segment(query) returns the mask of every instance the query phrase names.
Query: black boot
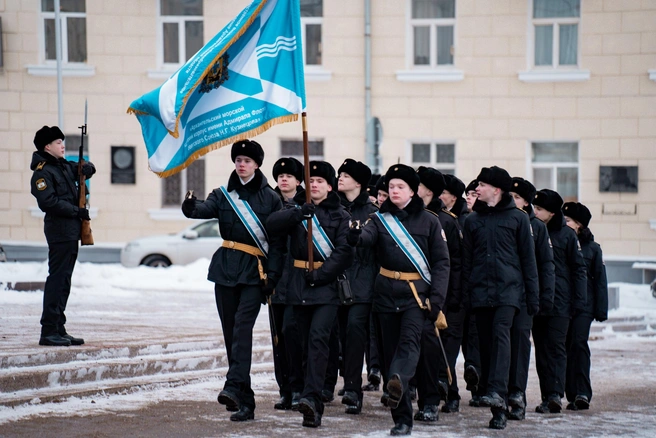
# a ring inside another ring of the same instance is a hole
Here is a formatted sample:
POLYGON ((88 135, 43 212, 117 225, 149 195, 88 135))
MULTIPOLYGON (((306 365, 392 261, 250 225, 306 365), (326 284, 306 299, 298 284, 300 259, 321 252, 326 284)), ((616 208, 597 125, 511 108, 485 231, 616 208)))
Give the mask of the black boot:
POLYGON ((372 368, 370 374, 369 372, 368 379, 369 383, 375 386, 379 385, 381 381, 381 374, 379 369, 377 368, 372 368))
POLYGON ((241 422, 254 419, 254 411, 250 408, 246 406, 242 405, 239 410, 230 416, 230 420, 233 421, 241 422))
POLYGON ((479 383, 479 375, 475 367, 471 365, 466 367, 464 374, 464 379, 467 385, 466 388, 467 391, 476 391, 479 383))
POLYGON ((515 420, 520 421, 525 419, 525 408, 513 407, 509 412, 506 417, 511 420, 515 420))
POLYGON ((41 336, 39 341, 39 345, 44 346, 71 346, 71 340, 62 337, 58 334, 53 335, 45 336, 41 336))
POLYGON ((547 398, 548 408, 550 413, 560 413, 562 409, 562 405, 561 398, 558 394, 552 394, 547 398))
POLYGON ((412 427, 405 424, 399 423, 397 423, 390 431, 390 435, 395 436, 411 435, 412 427))
POLYGON ((448 386, 446 382, 438 379, 437 382, 437 387, 440 398, 440 400, 447 401, 448 399, 448 386))
POLYGON ((299 410, 298 409, 299 402, 301 398, 301 393, 299 392, 292 392, 291 409, 295 411, 299 410))
POLYGON ((435 422, 439 420, 439 406, 437 405, 425 405, 423 411, 423 418, 418 421, 431 422, 435 422))
POLYGON ((417 399, 417 391, 415 386, 411 386, 411 384, 408 389, 410 396, 411 401, 416 401, 417 399))
POLYGON ((496 392, 491 392, 481 398, 481 405, 485 404, 485 405, 490 407, 494 409, 501 409, 505 410, 507 408, 505 400, 496 392))
POLYGON ((507 421, 506 411, 499 409, 494 409, 493 413, 493 417, 489 423, 489 428, 494 429, 500 430, 505 429, 507 421))
POLYGON ((382 405, 387 406, 388 406, 389 396, 389 392, 388 394, 387 390, 384 390, 383 394, 381 397, 380 401, 382 405))
POLYGON ((589 398, 585 395, 577 395, 574 402, 575 406, 580 410, 588 410, 590 405, 590 403, 589 398))
POLYGON ((319 414, 316 408, 314 403, 310 400, 306 398, 302 398, 299 402, 299 406, 298 410, 303 416, 303 421, 302 425, 305 427, 311 427, 315 428, 321 426, 321 414, 319 414))
POLYGON ((472 397, 469 402, 469 406, 474 407, 480 407, 480 396, 476 395, 472 395, 472 397))
POLYGON ((359 399, 358 394, 354 391, 345 391, 342 398, 341 403, 347 405, 356 405, 359 399))
POLYGON ((577 411, 580 409, 576 406, 575 402, 569 402, 566 407, 567 410, 577 411))
POLYGON ((291 409, 292 401, 292 397, 289 395, 285 394, 280 397, 280 399, 274 404, 274 409, 281 410, 287 410, 291 409))
POLYGON ((414 418, 414 420, 417 421, 424 421, 424 415, 423 410, 419 410, 415 413, 414 418))
POLYGON ((449 399, 441 408, 442 412, 447 413, 452 413, 459 412, 459 399, 452 398, 454 399, 449 399))
POLYGON ((321 392, 321 399, 323 403, 329 403, 333 401, 334 399, 334 393, 326 389, 323 389, 321 392))
POLYGON ((374 391, 378 391, 379 389, 379 385, 375 385, 371 383, 368 383, 362 386, 362 391, 369 392, 374 391))
POLYGON ((71 335, 64 332, 64 334, 60 333, 60 336, 65 339, 68 339, 71 343, 71 345, 77 346, 85 344, 84 339, 71 336, 71 335))
POLYGON ((526 405, 524 401, 524 395, 521 391, 517 391, 512 393, 508 396, 508 405, 513 408, 520 408, 525 409, 526 405))
POLYGON ((221 404, 226 406, 226 411, 238 411, 240 407, 240 402, 238 398, 235 394, 228 390, 222 390, 218 396, 218 402, 221 404))
POLYGON ((394 374, 390 379, 387 385, 387 388, 389 396, 387 402, 387 406, 393 409, 397 408, 400 402, 401 398, 403 394, 403 388, 402 383, 398 374, 394 374))
POLYGON ((539 405, 535 408, 535 412, 538 413, 549 413, 549 409, 547 400, 543 400, 540 405, 539 405))
POLYGON ((346 389, 343 388, 339 389, 337 395, 339 396, 343 396, 345 394, 345 390, 346 389))

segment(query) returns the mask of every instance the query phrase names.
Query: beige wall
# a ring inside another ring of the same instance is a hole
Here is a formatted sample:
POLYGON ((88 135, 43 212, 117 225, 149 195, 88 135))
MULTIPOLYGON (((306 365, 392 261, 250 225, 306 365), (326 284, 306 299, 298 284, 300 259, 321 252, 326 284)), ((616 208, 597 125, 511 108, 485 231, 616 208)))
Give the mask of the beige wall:
MULTIPOLYGON (((656 230, 650 229, 649 220, 656 218, 656 82, 649 79, 648 69, 656 69, 656 2, 647 1, 582 0, 580 35, 581 68, 590 70, 591 78, 585 82, 531 83, 519 81, 518 72, 526 70, 529 0, 457 0, 454 66, 465 73, 462 82, 400 82, 396 71, 406 70, 406 0, 376 0, 372 2, 372 114, 380 118, 384 127, 383 168, 405 158, 409 140, 426 139, 456 141, 457 175, 466 182, 475 177, 482 166, 501 165, 517 176, 527 176, 529 143, 536 140, 567 140, 580 142, 580 198, 593 212, 591 227, 608 255, 656 256, 656 230), (639 194, 601 194, 598 190, 598 165, 639 165, 639 194), (631 215, 601 214, 608 211, 631 210, 633 205, 638 213, 631 215)), ((156 0, 127 0, 106 2, 87 1, 88 64, 95 67, 94 77, 64 77, 65 133, 77 133, 83 117, 84 99, 89 99, 90 157, 99 171, 92 180, 92 206, 99 208, 93 226, 96 242, 126 241, 139 236, 180 230, 186 221, 154 221, 148 211, 161 208, 161 181, 147 169, 147 158, 137 119, 124 113, 133 99, 161 85, 162 79, 148 79, 147 70, 156 68, 156 0), (135 145, 137 150, 137 185, 110 185, 110 145, 135 145)), ((44 124, 57 124, 56 78, 29 75, 25 66, 39 64, 38 1, 0 0, 0 14, 3 24, 4 68, 0 73, 0 240, 44 240, 41 219, 33 217, 29 209, 37 204, 29 193, 33 133, 44 124)), ((324 139, 326 159, 337 165, 346 156, 364 160, 364 1, 333 0, 324 2, 323 67, 333 75, 328 82, 307 81, 309 136, 324 139)), ((207 41, 247 4, 247 0, 205 1, 205 37, 207 41)), ((258 137, 267 154, 263 168, 266 175, 279 154, 280 138, 301 138, 300 122, 277 126, 258 137)), ((228 147, 207 155, 207 191, 226 182, 230 168, 228 147)))

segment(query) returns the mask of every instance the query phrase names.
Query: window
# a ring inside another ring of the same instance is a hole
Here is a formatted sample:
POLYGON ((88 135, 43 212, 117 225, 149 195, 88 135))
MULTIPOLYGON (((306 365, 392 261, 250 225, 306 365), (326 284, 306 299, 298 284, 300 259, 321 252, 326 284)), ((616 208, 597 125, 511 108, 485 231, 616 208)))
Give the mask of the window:
POLYGON ((454 37, 455 15, 455 0, 411 0, 410 32, 412 44, 412 61, 410 65, 417 67, 423 67, 452 66, 454 62, 454 37))
POLYGON ((301 8, 301 22, 303 46, 305 49, 303 53, 305 65, 310 66, 322 66, 322 32, 323 0, 300 0, 301 8))
POLYGON ((423 166, 432 167, 443 173, 451 174, 455 174, 455 144, 451 143, 419 142, 410 144, 410 156, 411 166, 416 167, 423 166))
POLYGON ((534 43, 533 66, 538 67, 548 67, 553 68, 564 67, 576 67, 578 63, 578 30, 580 19, 580 0, 533 0, 533 9, 532 18, 534 43))
MULTIPOLYGON (((62 51, 61 55, 62 63, 87 63, 86 16, 86 7, 85 0, 61 0, 60 5, 61 35, 61 43, 62 51)), ((54 0, 41 0, 41 16, 43 23, 42 27, 44 39, 42 56, 45 61, 56 61, 56 45, 55 22, 54 0)))
MULTIPOLYGON (((292 157, 297 159, 304 164, 303 140, 281 140, 281 150, 280 157, 292 157)), ((312 140, 308 142, 309 161, 318 160, 324 160, 324 147, 323 140, 312 140)))
POLYGON ((159 49, 158 50, 159 64, 165 67, 177 68, 185 62, 203 47, 203 0, 159 0, 159 9, 160 7, 158 30, 159 49))
POLYGON ((536 188, 539 190, 546 188, 557 191, 566 202, 573 202, 578 201, 579 150, 576 142, 559 143, 553 142, 533 142, 531 147, 533 182, 536 188))
POLYGON ((199 238, 216 237, 220 237, 219 233, 218 222, 217 220, 211 220, 202 223, 192 229, 197 232, 199 238))
POLYGON ((162 179, 162 207, 180 207, 185 195, 188 190, 193 190, 195 195, 200 199, 205 199, 205 158, 200 158, 193 162, 190 166, 178 173, 169 177, 162 179))

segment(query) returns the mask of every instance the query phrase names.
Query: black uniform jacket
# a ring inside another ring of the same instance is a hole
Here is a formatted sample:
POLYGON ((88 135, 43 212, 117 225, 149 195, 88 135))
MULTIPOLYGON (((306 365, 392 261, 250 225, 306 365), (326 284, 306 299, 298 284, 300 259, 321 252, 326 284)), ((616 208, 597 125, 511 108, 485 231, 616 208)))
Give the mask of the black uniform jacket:
MULTIPOLYGON (((213 255, 209 268, 208 280, 223 286, 233 287, 239 284, 246 285, 255 285, 260 284, 260 280, 257 261, 257 257, 238 250, 220 247, 213 255)), ((195 208, 187 217, 201 219, 218 218, 221 237, 225 240, 237 242, 257 247, 256 243, 225 197, 221 190, 217 188, 210 193, 205 201, 196 200, 195 208)), ((260 221, 264 226, 270 214, 281 209, 282 205, 280 198, 268 184, 265 176, 257 169, 252 180, 244 186, 234 170, 230 176, 227 187, 228 192, 236 190, 240 199, 246 200, 260 221)), ((269 236, 269 257, 263 260, 264 268, 267 276, 275 280, 279 279, 282 272, 282 259, 279 247, 285 244, 276 241, 269 236)))
MULTIPOLYGON (((373 289, 376 276, 378 272, 378 265, 376 261, 374 252, 371 248, 360 247, 356 248, 354 263, 347 269, 346 275, 349 280, 354 297, 353 303, 371 303, 373 299, 373 289)), ((360 220, 362 225, 368 220, 371 214, 379 210, 369 199, 368 192, 363 191, 352 202, 348 201, 342 193, 338 193, 342 204, 351 216, 351 220, 360 220)))
POLYGON ((462 260, 462 240, 463 236, 457 215, 453 212, 448 211, 445 207, 441 199, 435 197, 426 209, 436 214, 445 232, 450 259, 450 266, 449 285, 446 300, 446 307, 447 311, 458 311, 460 307, 462 298, 461 290, 462 260))
MULTIPOLYGON (((315 262, 325 262, 317 271, 317 280, 312 287, 306 281, 306 269, 291 267, 287 281, 286 303, 293 305, 309 305, 330 304, 339 305, 339 301, 336 282, 338 275, 343 274, 346 269, 353 262, 354 250, 346 241, 349 224, 349 213, 341 206, 339 196, 331 190, 326 199, 316 206, 315 214, 317 219, 334 247, 332 254, 325 261, 315 247, 312 255, 315 262)), ((267 221, 267 230, 270 235, 277 235, 290 236, 288 251, 292 259, 308 261, 307 232, 301 221, 302 215, 299 208, 295 206, 289 206, 282 211, 272 214, 267 221)), ((294 198, 296 205, 300 206, 305 203, 305 193, 301 190, 294 198)))
POLYGON ((553 248, 556 278, 555 285, 554 306, 552 311, 545 314, 551 316, 570 317, 575 312, 579 313, 585 310, 587 291, 587 273, 584 259, 576 233, 567 225, 564 217, 561 212, 557 212, 552 218, 547 225, 553 248))
POLYGON ((461 229, 464 227, 464 222, 469 212, 467 206, 466 199, 462 197, 458 197, 450 211, 454 213, 458 218, 461 229))
POLYGON ((519 309, 524 301, 533 305, 538 305, 539 284, 534 245, 528 214, 522 210, 517 208, 511 196, 504 192, 502 198, 496 206, 490 207, 479 201, 475 203, 474 208, 465 221, 463 245, 463 299, 471 309, 504 306, 512 306, 519 309))
POLYGON ((36 198, 39 208, 45 213, 44 224, 44 231, 48 244, 53 243, 79 240, 81 231, 81 221, 78 217, 78 191, 76 183, 77 177, 77 163, 68 161, 64 159, 58 159, 46 152, 33 152, 30 168, 33 172, 30 185, 32 195, 36 198))
MULTIPOLYGON (((290 237, 287 235, 280 234, 282 235, 276 235, 276 239, 283 238, 286 244, 280 249, 284 260, 282 273, 280 279, 276 284, 274 293, 271 298, 272 303, 279 304, 286 304, 286 296, 287 284, 289 280, 289 275, 293 266, 293 259, 287 249, 289 247, 290 237)), ((277 186, 274 190, 280 197, 283 207, 284 208, 293 207, 297 204, 294 201, 284 197, 277 186)), ((304 197, 305 191, 301 186, 298 186, 296 194, 302 193, 304 197)))
POLYGON ((555 268, 553 252, 546 224, 536 217, 531 205, 524 208, 529 215, 535 246, 535 253, 539 279, 539 283, 540 291, 539 296, 540 304, 547 302, 553 303, 554 299, 555 279, 555 268))
POLYGON ((587 299, 585 309, 583 314, 592 317, 598 321, 605 321, 608 317, 608 299, 607 280, 605 266, 603 261, 602 252, 600 245, 594 241, 594 237, 590 232, 587 236, 579 235, 583 256, 585 260, 587 268, 587 299))
MULTIPOLYGON (((380 214, 388 212, 399 220, 418 245, 428 262, 431 273, 431 285, 420 279, 413 282, 423 305, 428 297, 434 309, 444 309, 449 283, 450 264, 446 238, 439 220, 434 214, 424 209, 423 200, 416 194, 403 210, 397 208, 388 198, 381 206, 380 214)), ((380 219, 374 215, 369 223, 363 228, 359 243, 362 247, 375 246, 377 260, 383 268, 393 271, 410 273, 418 271, 386 229, 380 219)), ((419 305, 406 281, 397 280, 378 275, 374 287, 373 311, 381 313, 402 312, 419 305)))

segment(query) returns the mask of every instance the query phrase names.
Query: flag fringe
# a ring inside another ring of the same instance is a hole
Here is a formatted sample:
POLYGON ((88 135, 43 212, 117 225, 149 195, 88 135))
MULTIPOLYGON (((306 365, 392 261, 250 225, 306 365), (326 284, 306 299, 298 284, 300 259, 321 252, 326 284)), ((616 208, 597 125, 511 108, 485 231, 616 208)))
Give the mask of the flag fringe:
POLYGON ((209 145, 195 152, 182 164, 172 169, 162 172, 154 172, 149 165, 149 169, 161 178, 165 178, 178 173, 192 164, 197 159, 212 151, 234 143, 238 141, 254 137, 264 132, 273 126, 279 124, 296 121, 298 120, 298 114, 291 114, 274 118, 259 126, 246 132, 238 134, 234 136, 209 145))
POLYGON ((142 115, 149 116, 150 114, 146 112, 135 109, 131 107, 129 107, 126 112, 128 114, 133 115, 131 114, 138 115, 142 115))

